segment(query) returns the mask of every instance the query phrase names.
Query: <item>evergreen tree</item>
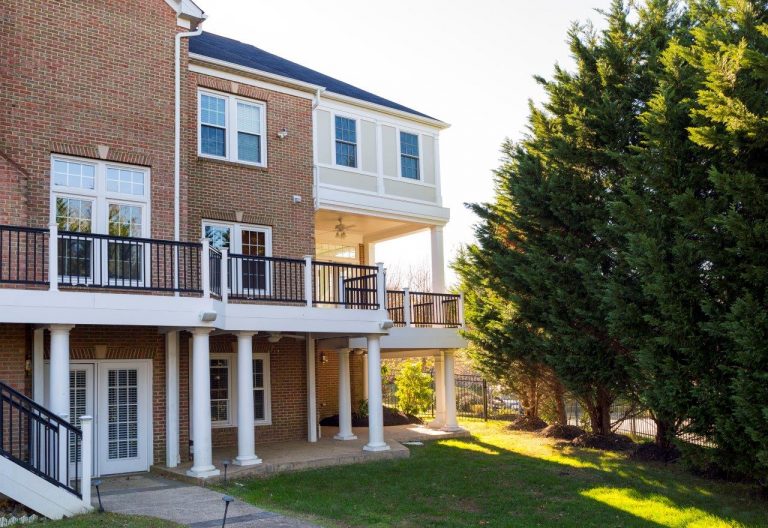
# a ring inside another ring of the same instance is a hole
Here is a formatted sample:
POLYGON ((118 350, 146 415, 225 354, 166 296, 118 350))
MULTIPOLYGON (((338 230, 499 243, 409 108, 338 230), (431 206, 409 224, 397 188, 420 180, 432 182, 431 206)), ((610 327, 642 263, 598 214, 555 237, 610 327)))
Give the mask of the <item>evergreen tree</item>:
POLYGON ((611 432, 610 404, 631 387, 631 352, 607 330, 608 308, 605 291, 618 265, 609 227, 610 223, 609 201, 619 192, 628 154, 639 141, 638 116, 655 86, 656 59, 670 33, 670 2, 654 1, 638 12, 639 22, 631 23, 623 3, 616 0, 607 15, 608 28, 600 34, 575 25, 568 37, 578 69, 572 74, 556 66, 553 81, 541 80, 548 98, 542 109, 531 107, 530 134, 520 145, 504 145, 504 162, 496 174, 496 200, 490 204, 476 204, 471 207, 482 220, 476 230, 477 242, 458 261, 457 268, 466 288, 480 290, 468 298, 470 330, 467 336, 490 356, 498 354, 530 354, 548 364, 586 408, 594 433, 611 432))
POLYGON ((752 476, 768 487, 768 149, 768 7, 764 1, 722 0, 718 2, 696 2, 692 8, 700 23, 692 30, 694 41, 688 50, 689 62, 703 77, 703 86, 697 93, 690 136, 695 144, 708 150, 712 158, 709 173, 712 191, 707 197, 708 215, 706 219, 705 242, 711 253, 701 267, 702 279, 709 294, 704 307, 709 320, 702 326, 709 338, 718 343, 717 360, 708 370, 699 387, 697 397, 702 413, 692 417, 695 428, 715 439, 717 460, 721 467, 752 476))

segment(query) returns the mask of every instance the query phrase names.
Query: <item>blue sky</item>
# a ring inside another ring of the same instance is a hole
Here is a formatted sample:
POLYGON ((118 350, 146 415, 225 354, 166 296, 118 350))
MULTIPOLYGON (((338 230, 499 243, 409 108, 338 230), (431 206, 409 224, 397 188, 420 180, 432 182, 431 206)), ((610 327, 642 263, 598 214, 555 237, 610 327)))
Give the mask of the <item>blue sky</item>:
MULTIPOLYGON (((555 63, 572 67, 565 35, 572 22, 594 20, 599 28, 600 16, 594 9, 607 9, 611 0, 477 0, 473 2, 446 0, 389 0, 385 1, 331 0, 322 3, 315 0, 200 0, 196 3, 209 14, 204 29, 252 44, 448 122, 453 126, 441 134, 441 168, 444 205, 450 208, 452 218, 445 231, 446 262, 451 260, 460 246, 472 241, 475 216, 463 206, 465 202, 488 201, 492 196, 492 172, 499 164, 500 146, 505 138, 519 139, 525 131, 529 99, 540 100, 542 92, 532 75, 549 76, 555 63)), ((377 259, 399 269, 428 265, 429 236, 425 232, 378 246, 377 259)), ((456 279, 450 270, 447 276, 449 284, 456 279)))

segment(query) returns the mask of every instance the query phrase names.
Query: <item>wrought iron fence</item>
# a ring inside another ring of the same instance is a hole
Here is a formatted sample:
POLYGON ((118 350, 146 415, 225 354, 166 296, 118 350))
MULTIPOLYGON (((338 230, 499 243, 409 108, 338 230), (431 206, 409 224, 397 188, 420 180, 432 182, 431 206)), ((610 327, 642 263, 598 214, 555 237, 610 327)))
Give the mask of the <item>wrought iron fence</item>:
POLYGON ((303 259, 294 259, 236 254, 230 254, 228 261, 228 278, 230 298, 290 303, 305 303, 304 284, 304 271, 306 263, 303 259))
POLYGON ((343 307, 365 309, 379 309, 377 282, 378 267, 372 266, 356 265, 330 262, 312 261, 314 283, 313 287, 314 295, 313 302, 318 305, 332 305, 343 307))

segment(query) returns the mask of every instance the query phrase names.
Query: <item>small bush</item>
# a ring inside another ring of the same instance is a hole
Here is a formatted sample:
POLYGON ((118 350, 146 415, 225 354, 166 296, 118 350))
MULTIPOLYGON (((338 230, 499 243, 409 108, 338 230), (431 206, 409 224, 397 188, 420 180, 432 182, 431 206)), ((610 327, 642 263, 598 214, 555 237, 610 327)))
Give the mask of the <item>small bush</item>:
POLYGON ((434 391, 431 386, 432 381, 430 375, 422 372, 421 367, 421 363, 417 361, 410 361, 403 364, 395 379, 397 388, 396 395, 399 409, 406 414, 415 415, 430 408, 433 398, 434 391))

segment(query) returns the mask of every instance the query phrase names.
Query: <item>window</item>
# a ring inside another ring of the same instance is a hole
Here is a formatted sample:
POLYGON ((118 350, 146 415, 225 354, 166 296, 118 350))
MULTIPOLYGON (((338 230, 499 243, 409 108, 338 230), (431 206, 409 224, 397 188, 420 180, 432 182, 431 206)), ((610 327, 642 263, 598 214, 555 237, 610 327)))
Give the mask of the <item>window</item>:
POLYGON ((357 150, 356 127, 356 120, 339 116, 335 116, 336 157, 336 164, 343 166, 357 168, 357 150))
POLYGON ((231 396, 230 385, 230 360, 227 358, 212 358, 210 361, 210 376, 211 420, 213 424, 230 424, 230 400, 231 396))
MULTIPOLYGON (((236 354, 212 354, 210 361, 210 379, 211 417, 212 425, 219 427, 232 427, 237 425, 238 385, 237 358, 236 354)), ((252 357, 254 421, 255 425, 266 425, 271 423, 271 407, 270 362, 268 353, 254 353, 252 357)))
POLYGON ((419 144, 418 135, 400 131, 400 138, 401 164, 401 177, 417 180, 420 179, 419 166, 419 144))
POLYGON ((266 127, 265 116, 265 104, 248 100, 231 95, 220 94, 204 91, 199 91, 199 154, 205 156, 258 165, 265 165, 265 131, 266 127))
POLYGON ((149 232, 149 169, 101 161, 80 159, 55 155, 51 161, 51 216, 63 234, 58 241, 60 275, 67 278, 67 282, 81 284, 104 277, 112 281, 142 281, 145 274, 144 242, 127 240, 131 238, 145 238, 149 232), (101 240, 83 235, 90 233, 106 234, 120 239, 101 240))

